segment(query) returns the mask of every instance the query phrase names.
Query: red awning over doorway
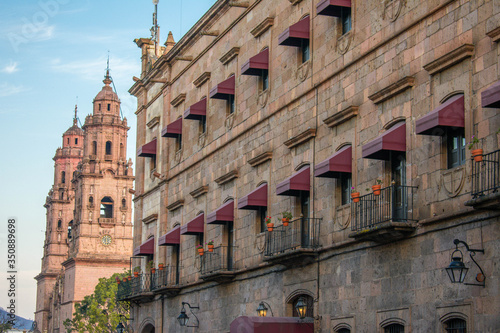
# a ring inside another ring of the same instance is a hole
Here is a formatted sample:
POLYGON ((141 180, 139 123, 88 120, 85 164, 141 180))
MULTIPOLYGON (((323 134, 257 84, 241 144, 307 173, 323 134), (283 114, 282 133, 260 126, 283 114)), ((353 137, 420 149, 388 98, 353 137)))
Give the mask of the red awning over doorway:
POLYGON ((310 167, 308 166, 301 169, 301 170, 277 185, 276 193, 277 195, 296 196, 300 196, 300 192, 303 191, 310 192, 310 167))
POLYGON ((366 144, 362 147, 362 157, 365 158, 383 160, 389 160, 391 151, 406 152, 406 123, 402 123, 394 126, 377 138, 370 142, 366 144))
POLYGON ((267 48, 255 56, 252 56, 248 61, 244 63, 241 69, 242 75, 261 75, 263 70, 268 70, 269 56, 269 49, 267 48))
POLYGON ((197 216, 186 224, 182 226, 181 225, 181 229, 180 234, 185 235, 190 235, 203 234, 204 232, 204 213, 201 214, 197 216))
POLYGON ((428 135, 445 136, 447 127, 457 127, 462 128, 465 126, 464 115, 464 95, 456 95, 449 99, 444 103, 440 105, 434 110, 425 116, 416 121, 416 134, 428 135))
POLYGON ((221 206, 216 210, 215 211, 210 213, 207 218, 207 224, 225 224, 228 222, 233 222, 234 220, 234 202, 235 201, 231 200, 221 206))
POLYGON ((154 253, 154 237, 151 237, 139 246, 134 249, 133 254, 135 256, 144 256, 153 255, 154 253))
POLYGON ((178 118, 173 122, 169 124, 162 130, 161 135, 163 137, 171 137, 176 138, 180 135, 182 134, 182 118, 178 118))
POLYGON ((140 147, 137 151, 137 156, 142 157, 154 157, 156 156, 157 144, 157 140, 155 139, 150 142, 140 147))
POLYGON ((251 210, 258 210, 262 207, 267 207, 267 194, 268 188, 267 184, 263 184, 251 192, 247 195, 239 199, 238 200, 238 209, 251 210))
POLYGON ((229 100, 230 96, 234 96, 235 94, 235 77, 233 74, 231 77, 220 83, 211 89, 209 95, 211 99, 218 99, 229 100))
POLYGON ((326 160, 318 164, 315 168, 315 177, 334 178, 339 178, 342 173, 352 173, 352 146, 347 146, 342 148, 333 155, 326 160))
POLYGON ((248 333, 314 333, 314 322, 306 322, 296 317, 254 317, 240 316, 233 321, 230 325, 230 333, 239 333, 243 332, 248 333))
POLYGON ((317 15, 323 15, 337 17, 341 18, 341 8, 344 7, 351 8, 351 0, 322 0, 316 5, 317 15))
POLYGON ((289 46, 293 46, 297 47, 301 46, 302 40, 308 40, 310 37, 310 17, 308 16, 298 22, 288 27, 284 32, 279 35, 278 40, 279 45, 289 46))
POLYGON ((206 117, 207 102, 206 98, 203 98, 203 99, 196 103, 190 106, 184 113, 184 119, 200 120, 204 117, 206 117))

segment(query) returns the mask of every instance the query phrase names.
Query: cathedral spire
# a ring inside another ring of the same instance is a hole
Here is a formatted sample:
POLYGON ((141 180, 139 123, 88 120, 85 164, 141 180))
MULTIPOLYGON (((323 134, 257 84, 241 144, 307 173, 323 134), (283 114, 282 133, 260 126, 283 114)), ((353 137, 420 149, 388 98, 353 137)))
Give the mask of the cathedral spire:
POLYGON ((109 73, 109 50, 108 52, 107 65, 105 79, 102 81, 106 84, 104 85, 107 85, 111 84, 112 81, 110 76, 109 73))
POLYGON ((73 121, 73 126, 77 125, 77 104, 75 104, 75 111, 74 111, 75 113, 73 121))

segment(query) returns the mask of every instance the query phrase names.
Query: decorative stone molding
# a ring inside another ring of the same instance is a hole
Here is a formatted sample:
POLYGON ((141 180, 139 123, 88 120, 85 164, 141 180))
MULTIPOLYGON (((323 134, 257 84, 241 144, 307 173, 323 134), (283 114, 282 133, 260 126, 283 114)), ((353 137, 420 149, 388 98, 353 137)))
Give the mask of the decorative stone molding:
POLYGON ((256 38, 260 36, 268 30, 274 23, 274 17, 268 17, 265 19, 260 23, 253 29, 251 30, 251 34, 256 38))
POLYGON ((236 113, 232 113, 227 116, 225 120, 225 124, 226 130, 228 130, 232 129, 234 121, 234 114, 236 113))
POLYGON ((439 73, 448 68, 462 61, 467 58, 472 56, 474 53, 474 45, 470 44, 465 44, 448 53, 433 61, 423 66, 425 70, 429 72, 430 76, 439 73))
POLYGON ((349 49, 354 34, 352 30, 342 35, 337 39, 336 46, 337 51, 339 54, 344 55, 349 49))
POLYGON ((193 84, 198 88, 206 82, 211 78, 211 72, 203 72, 198 78, 193 81, 193 84))
POLYGON ((349 226, 351 219, 351 204, 347 204, 342 206, 338 206, 336 209, 336 220, 338 227, 339 225, 340 230, 344 230, 345 229, 349 226))
POLYGON ((490 37, 491 38, 493 42, 499 42, 500 40, 500 26, 492 30, 487 32, 486 35, 490 37))
POLYGON ((104 228, 110 228, 114 227, 116 223, 115 218, 105 218, 99 217, 98 220, 99 225, 104 228))
POLYGON ((231 7, 235 7, 248 8, 250 5, 248 1, 229 1, 228 5, 231 7))
POLYGON ((143 219, 142 220, 142 221, 144 224, 148 224, 152 222, 157 220, 158 218, 158 214, 154 213, 156 214, 152 214, 143 219))
POLYGON ((414 86, 415 79, 411 76, 407 76, 402 79, 375 93, 367 97, 371 100, 376 104, 378 104, 393 97, 407 89, 414 86))
POLYGON ((269 151, 262 153, 255 157, 247 161, 253 167, 255 167, 266 162, 266 161, 271 160, 273 155, 272 151, 269 151))
POLYGON ((291 149, 299 145, 308 141, 314 137, 316 136, 316 129, 312 128, 310 128, 305 131, 293 137, 283 143, 287 146, 287 148, 291 149))
POLYGON ((382 17, 383 19, 387 19, 392 22, 396 21, 399 16, 400 16, 402 9, 403 8, 405 4, 405 0, 384 0, 383 7, 383 12, 382 17))
POLYGON ((265 249, 265 232, 261 232, 263 233, 256 234, 254 240, 254 250, 255 248, 258 252, 259 253, 263 253, 265 249))
POLYGON ((174 159, 175 163, 179 164, 182 158, 182 154, 183 150, 182 149, 175 151, 175 155, 174 159))
POLYGON ((178 61, 191 61, 193 60, 193 56, 176 56, 174 59, 178 61))
POLYGON ((206 132, 201 134, 200 134, 198 138, 198 143, 200 147, 204 147, 206 142, 207 133, 206 132))
POLYGON ((238 178, 238 170, 236 169, 230 171, 224 175, 216 179, 215 178, 215 182, 219 185, 222 185, 231 181, 236 178, 238 178))
POLYGON ((339 125, 358 115, 358 111, 360 107, 351 105, 345 109, 332 115, 332 116, 328 117, 322 121, 327 125, 327 126, 331 128, 339 125))
POLYGON ((307 77, 308 77, 312 66, 311 65, 311 61, 309 60, 304 63, 300 65, 297 69, 296 76, 301 82, 305 81, 307 77))
POLYGON ((207 185, 203 185, 198 188, 194 190, 189 193, 193 198, 197 198, 204 194, 206 194, 208 191, 209 186, 207 185))
POLYGON ((184 204, 184 199, 179 199, 174 202, 166 207, 168 211, 173 211, 183 206, 184 204))
POLYGON ((439 180, 438 186, 438 190, 443 189, 446 195, 451 198, 458 196, 461 192, 463 188, 465 182, 466 176, 465 167, 463 164, 462 166, 448 170, 444 170, 441 172, 441 176, 439 180))
POLYGON ((302 0, 289 0, 290 3, 295 6, 295 5, 299 4, 302 0))
POLYGON ((175 107, 176 107, 185 101, 186 97, 186 95, 185 93, 181 93, 170 102, 171 105, 175 107))
POLYGON ((260 92, 257 97, 257 104, 262 108, 266 106, 270 94, 270 90, 269 88, 264 91, 260 92))
POLYGON ((211 36, 216 37, 220 35, 218 34, 220 34, 218 30, 208 31, 209 30, 205 30, 200 32, 200 36, 211 36))
POLYGON ((233 47, 227 52, 219 59, 222 64, 224 65, 228 64, 231 60, 238 56, 240 49, 239 47, 233 47))
POLYGON ((156 116, 154 117, 147 123, 147 127, 151 129, 152 128, 158 124, 160 119, 160 116, 156 116))

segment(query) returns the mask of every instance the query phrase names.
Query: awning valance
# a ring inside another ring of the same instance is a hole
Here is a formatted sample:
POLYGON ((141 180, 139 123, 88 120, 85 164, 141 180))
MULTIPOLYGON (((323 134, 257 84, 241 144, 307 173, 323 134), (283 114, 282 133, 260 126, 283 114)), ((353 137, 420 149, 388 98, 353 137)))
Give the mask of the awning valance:
POLYGON ((184 113, 184 119, 200 120, 204 117, 206 117, 207 104, 207 100, 208 99, 204 98, 203 99, 196 103, 190 106, 184 113))
POLYGON ((267 207, 268 188, 267 183, 258 187, 247 195, 239 199, 238 200, 238 209, 253 210, 258 210, 262 207, 267 207))
POLYGON ((277 185, 276 193, 278 195, 295 196, 299 196, 302 191, 310 192, 310 167, 308 166, 303 168, 299 171, 293 175, 277 185))
POLYGON ((180 243, 180 226, 177 226, 159 238, 158 243, 159 246, 168 246, 179 245, 180 243))
POLYGON ((234 202, 232 199, 221 206, 216 210, 207 215, 207 224, 225 224, 228 222, 233 222, 234 220, 234 202))
POLYGON ((144 256, 153 255, 154 253, 154 237, 151 237, 140 245, 134 249, 133 254, 135 256, 144 256))
POLYGON ((306 322, 297 317, 256 317, 240 316, 231 322, 230 327, 230 333, 238 333, 242 332, 253 333, 314 333, 314 322, 306 322))
POLYGON ((162 129, 161 136, 164 137, 176 138, 182 134, 182 118, 178 118, 173 122, 169 124, 164 128, 162 129))
POLYGON ((427 115, 416 121, 416 134, 443 136, 446 134, 446 128, 451 127, 459 127, 463 128, 465 126, 464 115, 464 95, 456 95, 449 99, 427 115))
POLYGON ((306 39, 307 41, 310 37, 310 20, 309 15, 298 22, 294 24, 287 28, 284 32, 280 34, 278 39, 279 45, 289 46, 293 46, 298 47, 302 45, 302 40, 306 39))
POLYGON ((209 94, 210 98, 215 99, 220 99, 227 100, 231 97, 229 96, 234 96, 235 92, 235 77, 233 74, 231 77, 224 81, 220 83, 211 89, 209 94))
POLYGON ((482 92, 481 95, 481 101, 482 107, 489 108, 500 108, 500 81, 498 81, 490 87, 482 92))
POLYGON ((246 75, 261 75, 263 70, 268 70, 269 64, 269 49, 267 48, 256 55, 252 57, 246 62, 245 62, 241 68, 241 74, 246 75))
POLYGON ((185 235, 192 235, 203 234, 204 232, 204 215, 203 213, 197 216, 186 224, 182 226, 181 227, 180 234, 185 235))
POLYGON ((347 146, 342 148, 334 154, 324 161, 318 164, 315 168, 315 177, 335 178, 339 178, 342 173, 352 174, 352 146, 347 146))
POLYGON ((377 138, 370 142, 366 144, 362 147, 362 157, 371 159, 388 160, 390 159, 390 152, 393 151, 406 152, 406 124, 402 123, 394 126, 377 138))
POLYGON ((318 15, 323 15, 337 17, 341 17, 341 8, 351 8, 351 0, 321 0, 321 2, 320 0, 316 6, 317 14, 318 15))
POLYGON ((150 142, 140 147, 139 148, 137 151, 137 156, 140 157, 154 157, 156 156, 157 146, 157 140, 155 139, 150 142))

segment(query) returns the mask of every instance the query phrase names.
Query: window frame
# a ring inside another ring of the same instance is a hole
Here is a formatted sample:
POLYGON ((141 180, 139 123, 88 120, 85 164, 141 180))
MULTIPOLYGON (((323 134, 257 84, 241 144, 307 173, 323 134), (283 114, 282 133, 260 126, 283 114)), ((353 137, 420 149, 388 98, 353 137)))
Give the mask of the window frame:
POLYGON ((452 169, 466 164, 466 145, 465 132, 464 128, 449 128, 446 132, 445 138, 446 150, 446 165, 447 169, 452 169), (457 148, 453 148, 454 143, 456 138, 457 142, 457 148), (456 161, 453 161, 454 155, 456 156, 456 161))

